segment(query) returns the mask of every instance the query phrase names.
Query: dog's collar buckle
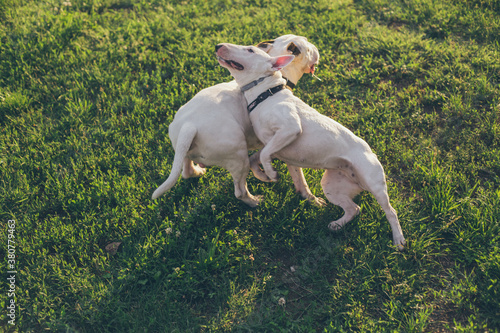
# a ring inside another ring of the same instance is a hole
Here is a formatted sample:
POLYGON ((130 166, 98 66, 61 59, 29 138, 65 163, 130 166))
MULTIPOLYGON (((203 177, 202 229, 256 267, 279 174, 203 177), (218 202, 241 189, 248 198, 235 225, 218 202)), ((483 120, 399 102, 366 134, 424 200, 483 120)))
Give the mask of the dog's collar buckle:
POLYGON ((248 105, 247 109, 249 113, 254 109, 261 103, 267 99, 269 97, 284 89, 285 89, 285 85, 281 84, 281 85, 276 86, 265 91, 261 94, 252 102, 248 105))

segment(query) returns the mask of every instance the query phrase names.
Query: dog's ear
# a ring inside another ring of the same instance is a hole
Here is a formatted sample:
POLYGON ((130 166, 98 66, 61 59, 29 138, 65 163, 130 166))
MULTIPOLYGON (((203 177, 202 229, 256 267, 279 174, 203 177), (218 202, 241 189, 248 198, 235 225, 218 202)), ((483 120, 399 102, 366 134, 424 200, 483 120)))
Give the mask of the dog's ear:
POLYGON ((301 52, 299 48, 292 42, 288 45, 287 50, 288 51, 289 51, 295 56, 299 55, 301 52))
POLYGON ((267 53, 272 47, 274 42, 274 40, 267 40, 269 41, 265 41, 261 42, 258 44, 256 46, 263 50, 263 51, 267 53))
POLYGON ((284 56, 283 56, 271 58, 272 70, 276 71, 280 70, 285 67, 289 64, 294 60, 295 56, 291 55, 286 55, 284 56))

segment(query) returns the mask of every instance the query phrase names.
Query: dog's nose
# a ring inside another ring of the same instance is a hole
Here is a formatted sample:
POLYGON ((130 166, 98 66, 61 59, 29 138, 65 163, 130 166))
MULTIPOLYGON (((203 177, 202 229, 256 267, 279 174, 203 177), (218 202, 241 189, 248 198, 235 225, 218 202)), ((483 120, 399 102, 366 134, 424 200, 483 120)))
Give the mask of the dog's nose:
POLYGON ((224 45, 221 44, 219 44, 215 46, 215 50, 216 52, 224 45))

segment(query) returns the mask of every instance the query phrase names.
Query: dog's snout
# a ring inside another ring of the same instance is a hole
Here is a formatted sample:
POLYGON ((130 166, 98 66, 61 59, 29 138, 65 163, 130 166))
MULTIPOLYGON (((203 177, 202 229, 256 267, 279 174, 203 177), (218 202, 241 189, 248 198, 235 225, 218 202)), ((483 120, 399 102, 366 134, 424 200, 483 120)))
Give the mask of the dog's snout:
POLYGON ((219 44, 215 46, 215 50, 216 52, 224 45, 221 44, 219 44))

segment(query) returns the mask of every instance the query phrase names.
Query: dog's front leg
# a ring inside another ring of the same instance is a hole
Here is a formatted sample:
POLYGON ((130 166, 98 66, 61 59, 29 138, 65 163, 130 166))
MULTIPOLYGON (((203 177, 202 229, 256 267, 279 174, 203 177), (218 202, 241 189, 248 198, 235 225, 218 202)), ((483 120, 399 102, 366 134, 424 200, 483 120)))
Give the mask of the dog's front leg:
POLYGON ((310 190, 306 181, 303 173, 302 168, 290 165, 287 165, 290 174, 294 183, 297 192, 305 199, 309 200, 313 204, 317 206, 322 206, 326 205, 326 201, 324 199, 316 197, 310 190))
POLYGON ((282 128, 276 131, 274 135, 260 152, 260 159, 264 169, 264 171, 269 178, 274 182, 278 181, 278 174, 272 166, 272 158, 273 154, 277 153, 284 148, 290 144, 302 133, 302 129, 299 123, 295 123, 295 126, 287 126, 286 128, 282 128))
POLYGON ((255 177, 264 182, 269 182, 271 181, 268 177, 260 168, 260 162, 261 164, 260 157, 260 151, 257 152, 250 156, 249 161, 250 159, 250 168, 252 171, 255 177))

